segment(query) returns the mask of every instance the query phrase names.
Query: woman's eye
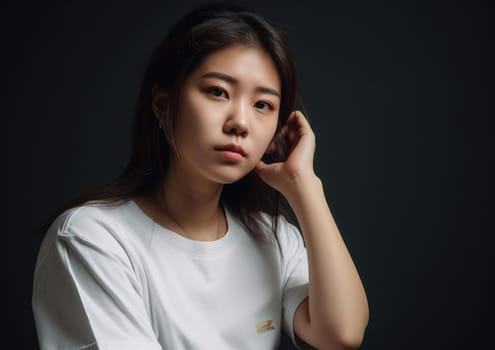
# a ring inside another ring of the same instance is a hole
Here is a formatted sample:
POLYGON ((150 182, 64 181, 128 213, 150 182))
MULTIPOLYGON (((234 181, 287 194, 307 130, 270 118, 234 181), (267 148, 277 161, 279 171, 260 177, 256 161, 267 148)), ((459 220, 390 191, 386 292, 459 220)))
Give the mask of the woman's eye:
POLYGON ((263 101, 260 101, 255 104, 256 108, 263 109, 273 109, 273 106, 272 105, 268 103, 263 101))
POLYGON ((216 87, 211 87, 213 88, 208 88, 207 91, 209 93, 216 97, 226 97, 227 95, 226 91, 224 89, 216 87))

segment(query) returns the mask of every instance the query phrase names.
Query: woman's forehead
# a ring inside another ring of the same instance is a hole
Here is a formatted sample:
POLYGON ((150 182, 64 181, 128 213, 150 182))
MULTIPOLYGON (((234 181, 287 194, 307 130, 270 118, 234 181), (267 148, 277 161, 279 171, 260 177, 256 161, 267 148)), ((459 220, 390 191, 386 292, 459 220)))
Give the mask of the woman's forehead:
POLYGON ((262 49, 256 47, 241 45, 232 45, 216 51, 207 56, 193 73, 191 78, 195 80, 205 77, 215 78, 215 74, 208 73, 219 73, 231 77, 234 82, 261 85, 271 88, 280 92, 280 79, 276 68, 270 55, 262 49))

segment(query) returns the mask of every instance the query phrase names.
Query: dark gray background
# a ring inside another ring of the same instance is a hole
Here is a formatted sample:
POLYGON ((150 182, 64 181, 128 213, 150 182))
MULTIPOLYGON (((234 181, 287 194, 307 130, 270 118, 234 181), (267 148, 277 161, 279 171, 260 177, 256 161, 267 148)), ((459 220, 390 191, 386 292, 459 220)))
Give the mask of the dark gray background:
MULTIPOLYGON (((490 346, 493 331, 494 293, 494 175, 495 125, 493 116, 492 41, 489 31, 493 15, 488 8, 473 2, 376 2, 242 1, 258 9, 285 28, 298 67, 302 90, 317 139, 316 169, 323 181, 331 208, 366 287, 370 306, 370 321, 362 349, 472 349, 490 346)), ((36 349, 36 339, 30 303, 33 268, 41 237, 35 231, 53 210, 83 191, 116 177, 127 162, 130 119, 147 55, 179 16, 202 1, 184 0, 176 3, 163 1, 49 2, 24 1, 4 8, 2 55, 3 80, 2 129, 6 131, 7 208, 4 253, 7 270, 7 314, 3 316, 8 326, 4 342, 12 341, 17 349, 36 349)))

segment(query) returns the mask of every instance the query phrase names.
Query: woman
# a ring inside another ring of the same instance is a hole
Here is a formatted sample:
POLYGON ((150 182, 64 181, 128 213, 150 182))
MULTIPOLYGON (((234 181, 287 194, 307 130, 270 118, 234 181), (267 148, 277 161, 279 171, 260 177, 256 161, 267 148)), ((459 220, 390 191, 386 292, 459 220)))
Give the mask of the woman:
POLYGON ((365 291, 326 202, 321 182, 312 170, 316 139, 303 113, 294 110, 296 91, 295 70, 286 44, 278 30, 259 16, 234 5, 208 5, 189 14, 179 21, 155 51, 146 71, 133 121, 131 158, 124 173, 112 183, 77 199, 58 212, 48 230, 38 256, 34 279, 33 308, 41 349, 276 349, 282 327, 298 345, 305 343, 320 349, 358 348, 368 321, 368 307, 365 291), (298 220, 303 236, 284 213, 284 203, 289 205, 298 220))

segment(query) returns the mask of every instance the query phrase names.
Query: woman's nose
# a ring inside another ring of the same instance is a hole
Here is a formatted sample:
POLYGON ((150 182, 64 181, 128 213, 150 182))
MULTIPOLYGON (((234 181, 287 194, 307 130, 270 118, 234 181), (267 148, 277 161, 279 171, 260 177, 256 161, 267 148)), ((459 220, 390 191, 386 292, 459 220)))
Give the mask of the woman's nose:
POLYGON ((247 136, 249 132, 248 118, 249 108, 244 106, 240 103, 235 106, 229 111, 229 115, 225 123, 223 128, 225 133, 243 137, 243 138, 247 136))

